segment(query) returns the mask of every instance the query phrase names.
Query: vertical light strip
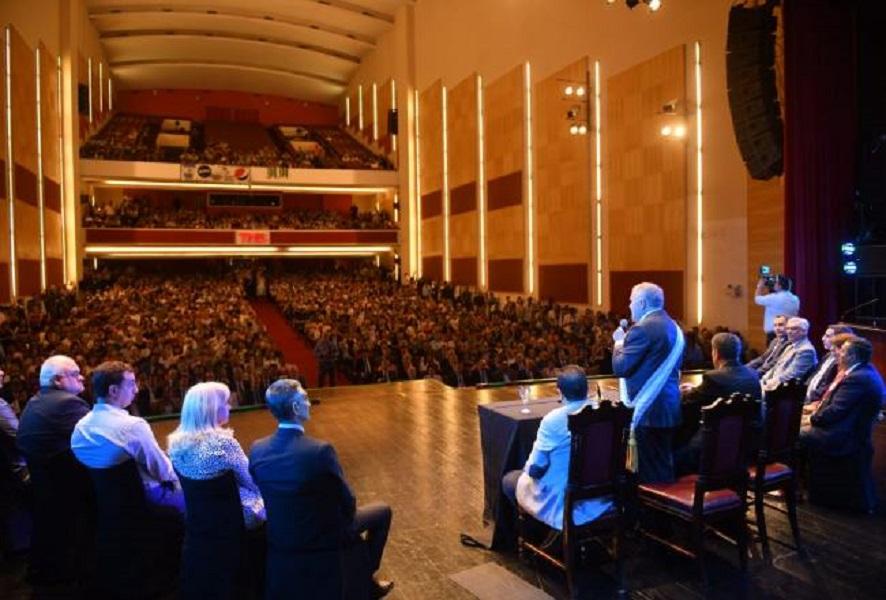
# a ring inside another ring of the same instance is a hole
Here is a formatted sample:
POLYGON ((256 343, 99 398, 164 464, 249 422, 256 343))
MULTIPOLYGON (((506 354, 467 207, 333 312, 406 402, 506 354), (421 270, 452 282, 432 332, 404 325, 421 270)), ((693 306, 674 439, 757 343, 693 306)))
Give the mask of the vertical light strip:
POLYGON ((477 188, 478 208, 479 274, 478 281, 481 289, 487 289, 487 249, 486 244, 487 240, 486 221, 487 216, 486 207, 485 145, 483 85, 482 76, 478 74, 476 82, 477 90, 477 115, 478 165, 477 188))
POLYGON ((104 94, 103 79, 104 75, 103 70, 103 62, 99 60, 99 77, 98 81, 99 95, 99 116, 104 112, 104 94))
POLYGON ((93 67, 92 58, 89 58, 87 63, 88 69, 88 97, 89 111, 88 115, 89 119, 89 123, 92 124, 94 119, 93 108, 93 67))
POLYGON ((110 75, 108 77, 108 110, 113 112, 113 92, 112 79, 110 75))
POLYGON ((602 189, 602 147, 601 114, 600 69, 600 61, 594 61, 594 83, 595 139, 595 231, 594 235, 595 243, 595 272, 596 304, 601 307, 603 303, 603 269, 602 264, 603 256, 602 189))
POLYGON ((378 103, 377 94, 377 87, 376 83, 372 83, 372 115, 373 119, 372 134, 372 140, 377 142, 378 138, 378 118, 377 101, 378 103))
POLYGON ((364 125, 363 99, 363 89, 362 84, 358 86, 358 130, 362 132, 364 125))
POLYGON ((420 95, 417 89, 414 93, 415 113, 415 170, 416 174, 415 191, 415 226, 416 237, 414 246, 416 254, 415 265, 415 272, 418 278, 422 278, 422 250, 421 245, 422 241, 421 188, 421 146, 420 123, 420 95))
POLYGON ((46 256, 45 217, 45 193, 44 184, 42 126, 41 60, 41 52, 39 46, 35 51, 36 102, 36 131, 37 153, 37 187, 38 209, 40 266, 40 278, 41 292, 47 289, 46 256))
POLYGON ((7 168, 7 180, 9 221, 10 259, 9 267, 10 281, 10 298, 13 302, 17 295, 17 267, 15 229, 15 187, 13 142, 12 95, 11 29, 8 25, 4 30, 5 36, 5 49, 6 75, 5 79, 6 95, 5 111, 6 123, 7 158, 6 162, 7 168))
POLYGON ((444 85, 442 88, 442 159, 442 184, 443 188, 442 192, 443 202, 443 238, 444 243, 443 252, 444 281, 450 281, 451 277, 450 232, 450 204, 448 170, 448 122, 447 113, 448 93, 447 89, 444 85))
POLYGON ((530 296, 535 294, 535 254, 534 231, 535 225, 534 221, 533 162, 532 113, 531 76, 531 64, 527 61, 524 65, 524 92, 525 114, 524 122, 525 138, 526 204, 527 225, 526 232, 527 266, 527 292, 530 296))
POLYGON ((696 244, 697 264, 696 284, 697 288, 697 323, 701 325, 703 318, 703 139, 702 116, 702 79, 701 46, 698 40, 695 44, 696 129, 696 204, 697 226, 696 244))
POLYGON ((351 106, 350 97, 346 95, 345 102, 345 123, 348 128, 351 124, 351 106))
POLYGON ((374 260, 376 268, 380 268, 381 264, 380 254, 375 254, 374 260))
MULTIPOLYGON (((391 79, 391 102, 390 106, 392 110, 397 111, 396 81, 393 79, 391 79)), ((398 134, 390 134, 391 140, 391 151, 396 153, 397 149, 398 134)))
MULTIPOLYGON (((60 204, 61 253, 63 274, 63 282, 68 283, 67 247, 67 236, 65 216, 66 212, 65 191, 65 181, 63 161, 64 141, 62 87, 62 65, 60 54, 57 58, 57 87, 58 133, 59 168, 60 204)), ((109 104, 112 97, 110 91, 110 78, 109 81, 109 104)))
POLYGON ((399 195, 399 191, 395 191, 394 193, 392 210, 394 222, 398 224, 400 223, 399 195))

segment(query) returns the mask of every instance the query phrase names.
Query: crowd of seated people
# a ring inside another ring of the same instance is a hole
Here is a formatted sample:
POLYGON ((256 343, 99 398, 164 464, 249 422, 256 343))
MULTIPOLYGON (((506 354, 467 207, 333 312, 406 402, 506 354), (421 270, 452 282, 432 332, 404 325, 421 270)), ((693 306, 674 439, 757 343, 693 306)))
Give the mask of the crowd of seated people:
POLYGON ((268 139, 264 145, 254 148, 238 148, 234 140, 206 140, 204 123, 192 120, 187 147, 158 147, 157 142, 162 118, 139 115, 117 114, 81 147, 80 156, 87 159, 162 162, 179 162, 186 165, 200 163, 277 168, 324 168, 373 170, 393 168, 390 162, 362 145, 342 129, 332 126, 322 127, 306 126, 302 127, 306 133, 303 139, 317 143, 317 152, 295 149, 281 136, 277 127, 262 129, 268 139))
POLYGON ((236 404, 260 403, 263 388, 286 368, 282 357, 244 297, 243 285, 232 275, 195 274, 178 276, 148 274, 126 270, 101 272, 84 281, 77 292, 53 290, 1 312, 3 321, 0 325, 0 356, 9 378, 6 394, 12 406, 21 406, 38 385, 39 357, 60 352, 75 358, 79 364, 94 365, 109 355, 136 365, 141 381, 141 390, 135 402, 136 409, 143 415, 179 412, 184 392, 196 381, 211 379, 229 383, 236 404))
POLYGON ((179 207, 162 208, 152 205, 147 197, 126 198, 118 205, 85 205, 81 222, 85 228, 109 228, 114 227, 131 228, 246 229, 337 229, 390 230, 399 228, 386 210, 360 211, 354 206, 347 212, 310 209, 273 210, 231 213, 222 211, 211 213, 203 209, 179 207))
MULTIPOLYGON (((271 282, 271 296, 297 329, 316 343, 323 339, 323 359, 333 358, 337 367, 356 383, 432 378, 454 387, 555 376, 556 370, 568 364, 579 364, 590 374, 611 373, 611 336, 619 321, 614 315, 554 303, 510 298, 501 299, 492 294, 425 281, 412 281, 402 286, 377 268, 311 275, 291 275, 271 282), (331 340, 335 352, 325 350, 331 340)), ((710 339, 716 331, 690 330, 686 335, 696 340, 692 347, 692 368, 710 364, 710 339)))

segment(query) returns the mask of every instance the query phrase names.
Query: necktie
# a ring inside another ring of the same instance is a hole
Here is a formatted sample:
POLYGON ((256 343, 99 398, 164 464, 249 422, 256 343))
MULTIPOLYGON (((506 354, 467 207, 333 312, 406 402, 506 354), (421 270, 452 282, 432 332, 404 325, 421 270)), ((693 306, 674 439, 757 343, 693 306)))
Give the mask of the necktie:
POLYGON ((837 375, 834 380, 823 395, 817 411, 818 412, 828 403, 833 392, 840 383, 844 380, 847 375, 848 371, 846 370, 841 370, 837 375))

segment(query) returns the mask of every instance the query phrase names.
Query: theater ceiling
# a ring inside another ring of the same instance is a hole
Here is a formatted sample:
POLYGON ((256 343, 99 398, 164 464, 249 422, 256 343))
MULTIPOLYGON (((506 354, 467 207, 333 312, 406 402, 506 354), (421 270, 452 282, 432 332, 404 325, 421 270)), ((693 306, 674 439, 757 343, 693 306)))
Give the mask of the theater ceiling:
POLYGON ((374 49, 380 37, 393 27, 395 11, 402 5, 414 0, 201 0, 86 0, 89 17, 99 34, 115 83, 121 89, 197 89, 232 90, 280 95, 318 102, 335 103, 364 56, 374 49))

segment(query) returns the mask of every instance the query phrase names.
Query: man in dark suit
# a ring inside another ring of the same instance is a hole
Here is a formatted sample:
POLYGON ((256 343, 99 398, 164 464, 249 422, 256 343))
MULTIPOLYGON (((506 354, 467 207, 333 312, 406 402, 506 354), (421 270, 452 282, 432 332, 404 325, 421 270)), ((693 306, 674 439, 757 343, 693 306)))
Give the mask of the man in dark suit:
POLYGON ((800 430, 800 442, 803 447, 825 455, 837 457, 852 455, 864 449, 872 449, 872 427, 881 408, 886 392, 881 376, 871 364, 872 346, 868 340, 858 337, 851 337, 838 348, 838 360, 839 372, 824 394, 817 408, 810 418, 809 423, 800 430))
POLYGON ((89 577, 82 572, 82 548, 92 509, 90 502, 91 486, 87 472, 74 458, 71 449, 71 436, 77 422, 90 412, 90 406, 78 396, 84 389, 84 379, 76 362, 67 356, 57 355, 49 358, 42 364, 39 375, 40 390, 28 401, 22 413, 16 442, 19 450, 26 459, 32 480, 35 498, 34 534, 28 576, 30 582, 51 584, 89 577))
POLYGON ((761 376, 773 367, 784 350, 789 346, 786 329, 788 318, 786 315, 778 315, 773 318, 774 335, 767 348, 762 354, 748 362, 747 366, 757 371, 758 376, 761 376))
MULTIPOLYGON (((274 507, 269 498, 281 491, 297 494, 290 513, 282 519, 296 519, 291 528, 294 539, 287 540, 287 544, 299 550, 310 551, 335 549, 356 536, 365 536, 371 572, 377 571, 380 565, 393 513, 387 504, 377 503, 357 508, 355 498, 345 478, 332 444, 305 436, 304 423, 310 416, 310 401, 298 380, 282 379, 271 384, 265 396, 268 408, 278 421, 278 429, 274 434, 255 442, 250 453, 250 471, 268 505, 269 526, 273 531, 274 507)), ((393 588, 393 582, 373 579, 374 598, 381 598, 393 588)))
MULTIPOLYGON (((741 342, 736 335, 729 333, 718 333, 712 339, 712 357, 715 368, 703 374, 701 383, 697 386, 685 385, 682 390, 682 399, 684 414, 692 413, 697 424, 701 408, 711 405, 719 398, 725 398, 736 392, 749 395, 756 400, 761 399, 761 389, 756 370, 740 364, 741 342)), ((674 457, 676 474, 680 476, 697 471, 702 447, 701 432, 697 430, 684 446, 675 449, 674 457)))
POLYGON ((805 405, 820 401, 837 374, 838 366, 837 349, 834 342, 836 336, 853 335, 853 331, 848 325, 836 324, 828 326, 822 337, 823 348, 827 353, 809 380, 805 399, 805 405))
POLYGON ((664 310, 664 293, 660 287, 651 283, 641 283, 633 287, 630 298, 630 310, 634 325, 625 333, 620 326, 613 335, 614 343, 612 362, 614 375, 625 380, 628 399, 637 403, 640 392, 653 377, 664 380, 651 396, 651 402, 643 414, 638 416, 635 408, 634 438, 636 442, 639 482, 669 482, 674 480, 672 441, 674 431, 681 419, 679 373, 682 360, 682 332, 679 326, 664 310), (680 351, 678 356, 674 354, 675 348, 680 351))

